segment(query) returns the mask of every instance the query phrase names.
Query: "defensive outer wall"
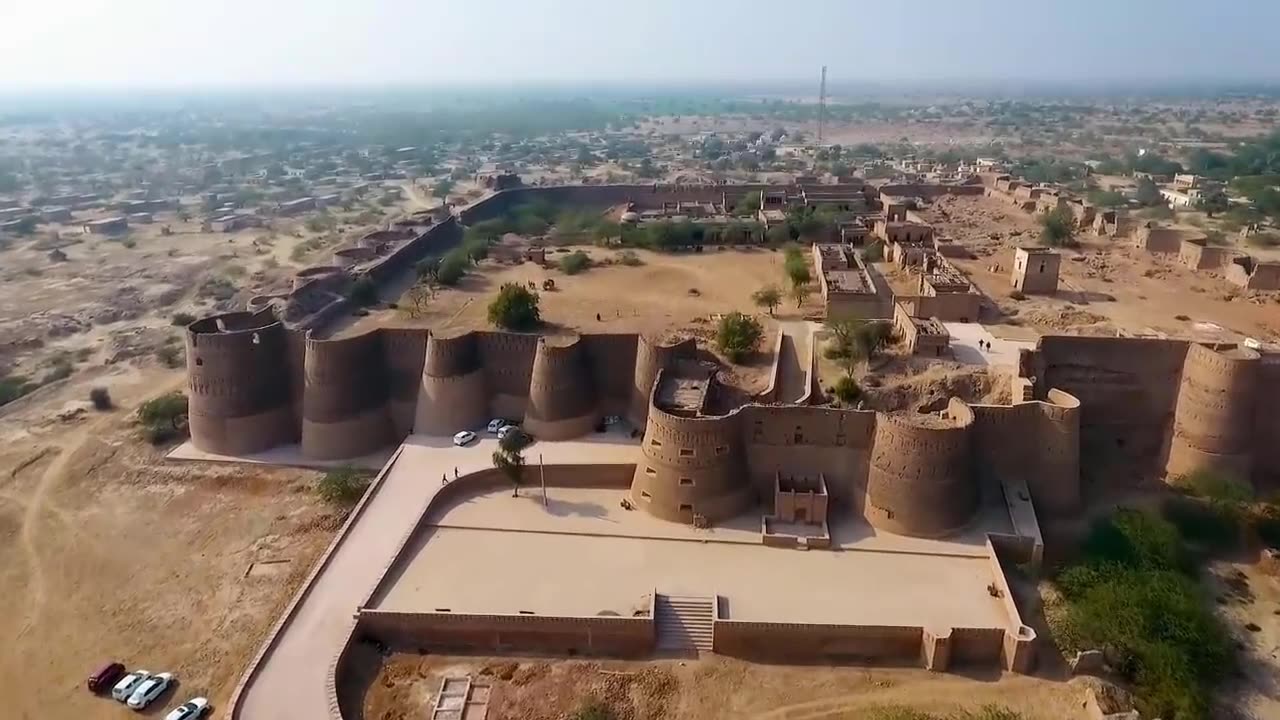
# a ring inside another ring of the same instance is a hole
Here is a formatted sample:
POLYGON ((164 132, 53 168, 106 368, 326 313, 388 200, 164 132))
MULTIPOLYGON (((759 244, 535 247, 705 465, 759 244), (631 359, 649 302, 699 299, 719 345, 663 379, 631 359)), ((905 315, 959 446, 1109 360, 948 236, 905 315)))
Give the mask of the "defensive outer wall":
POLYGON ((1208 466, 1267 483, 1280 477, 1280 422, 1270 410, 1280 398, 1280 357, 1240 348, 1216 348, 1172 340, 1048 336, 1022 357, 1016 403, 1002 407, 952 403, 943 417, 922 421, 838 408, 771 404, 747 405, 725 416, 683 416, 655 408, 652 395, 663 371, 696 351, 692 341, 662 345, 633 334, 588 334, 564 339, 491 331, 440 338, 420 329, 385 328, 342 339, 322 340, 286 327, 268 312, 217 315, 194 322, 186 333, 192 440, 201 451, 241 456, 296 442, 305 456, 320 459, 353 458, 395 445, 411 432, 445 436, 496 416, 522 420, 535 436, 561 440, 589 433, 607 415, 621 416, 645 431, 644 464, 637 469, 632 498, 663 518, 690 517, 688 506, 709 517, 723 517, 741 505, 747 477, 754 497, 769 497, 775 472, 826 477, 833 501, 855 508, 888 530, 924 535, 943 535, 961 525, 977 487, 1016 472, 1026 479, 1040 511, 1049 516, 1072 513, 1080 505, 1079 458, 1148 475, 1179 476, 1208 466))

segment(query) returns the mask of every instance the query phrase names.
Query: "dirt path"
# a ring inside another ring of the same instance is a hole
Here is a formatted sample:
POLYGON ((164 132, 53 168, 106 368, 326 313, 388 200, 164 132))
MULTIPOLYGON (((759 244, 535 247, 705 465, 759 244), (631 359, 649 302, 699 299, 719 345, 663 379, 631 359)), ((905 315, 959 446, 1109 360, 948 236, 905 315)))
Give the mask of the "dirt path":
MULTIPOLYGON (((70 457, 84 446, 87 441, 106 425, 108 417, 84 426, 66 436, 59 445, 58 454, 44 471, 26 503, 21 523, 20 536, 22 548, 28 567, 27 600, 17 637, 22 638, 38 622, 44 607, 46 589, 44 568, 39 549, 39 527, 42 512, 45 508, 50 489, 61 480, 66 471, 70 457)), ((68 528, 74 532, 74 525, 69 523, 68 528)))

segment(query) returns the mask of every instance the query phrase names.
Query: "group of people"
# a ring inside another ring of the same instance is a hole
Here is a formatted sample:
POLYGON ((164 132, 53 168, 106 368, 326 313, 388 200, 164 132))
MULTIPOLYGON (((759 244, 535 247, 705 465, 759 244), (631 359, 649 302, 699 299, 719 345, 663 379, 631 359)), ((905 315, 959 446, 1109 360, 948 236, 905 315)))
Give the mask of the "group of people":
POLYGON ((990 341, 979 340, 978 343, 980 350, 991 351, 992 345, 990 341))

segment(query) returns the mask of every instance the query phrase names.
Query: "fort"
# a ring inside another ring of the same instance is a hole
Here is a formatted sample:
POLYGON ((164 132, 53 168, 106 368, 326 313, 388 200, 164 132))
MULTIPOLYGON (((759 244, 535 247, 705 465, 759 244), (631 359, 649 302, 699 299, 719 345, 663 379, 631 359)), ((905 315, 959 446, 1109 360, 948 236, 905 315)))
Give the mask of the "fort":
MULTIPOLYGON (((271 656, 318 657, 309 669, 336 719, 359 700, 345 691, 364 643, 398 648, 637 657, 665 649, 707 651, 769 661, 805 662, 843 660, 913 662, 935 670, 974 663, 1027 673, 1035 664, 1035 632, 1024 624, 1004 569, 1009 562, 1036 567, 1044 553, 1043 532, 1077 519, 1086 501, 1085 463, 1095 484, 1116 474, 1171 479, 1208 468, 1263 486, 1280 479, 1280 356, 1238 346, 1165 339, 1044 335, 1007 376, 1009 403, 984 405, 955 398, 926 412, 882 412, 830 404, 809 376, 803 398, 781 398, 778 359, 765 390, 745 399, 730 390, 694 340, 586 332, 546 335, 488 331, 437 334, 424 328, 381 327, 339 337, 325 337, 326 324, 347 310, 344 288, 360 276, 379 282, 456 243, 464 225, 494 216, 532 196, 599 207, 658 209, 671 202, 729 203, 749 191, 788 197, 792 190, 753 186, 510 188, 450 216, 423 215, 357 243, 372 254, 303 271, 289 296, 262 299, 253 310, 200 318, 186 332, 191 443, 199 452, 240 457, 292 446, 302 459, 339 462, 397 448, 312 579, 327 588, 319 606, 303 591, 233 697, 232 717, 284 681, 271 656), (489 464, 490 439, 471 450, 436 440, 496 417, 516 420, 538 441, 522 482, 541 488, 541 501, 503 491, 511 484, 489 464), (299 612, 327 628, 311 635, 288 629, 299 612), (325 578, 329 565, 360 569, 358 583, 325 578), (620 418, 632 434, 602 433, 607 418, 620 418)), ((969 280, 937 249, 920 254, 917 295, 881 294, 865 263, 849 246, 817 243, 810 253, 831 313, 892 319, 913 354, 946 356, 950 339, 942 320, 976 318, 978 295, 969 280)), ((1027 291, 1053 292, 1049 279, 1026 277, 1027 291)), ((1022 258, 1028 266, 1058 258, 1029 248, 1022 258)))

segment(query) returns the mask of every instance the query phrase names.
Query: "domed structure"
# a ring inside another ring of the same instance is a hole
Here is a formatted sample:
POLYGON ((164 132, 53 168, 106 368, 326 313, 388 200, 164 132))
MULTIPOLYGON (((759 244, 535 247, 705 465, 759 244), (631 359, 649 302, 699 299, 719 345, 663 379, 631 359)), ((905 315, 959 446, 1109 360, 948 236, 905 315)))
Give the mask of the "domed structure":
POLYGON ((640 214, 634 211, 627 211, 622 214, 620 219, 622 223, 633 224, 640 222, 640 214))

